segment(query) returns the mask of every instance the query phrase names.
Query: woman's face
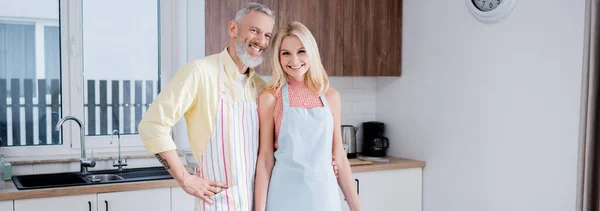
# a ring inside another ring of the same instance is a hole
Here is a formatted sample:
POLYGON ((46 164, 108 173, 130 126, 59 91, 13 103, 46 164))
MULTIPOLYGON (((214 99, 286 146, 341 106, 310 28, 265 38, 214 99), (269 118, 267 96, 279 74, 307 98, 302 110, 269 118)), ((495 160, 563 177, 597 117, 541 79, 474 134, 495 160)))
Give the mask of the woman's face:
POLYGON ((295 36, 286 36, 282 41, 279 52, 279 60, 282 67, 285 72, 294 80, 299 81, 303 81, 304 75, 309 69, 309 59, 305 49, 301 41, 295 36))

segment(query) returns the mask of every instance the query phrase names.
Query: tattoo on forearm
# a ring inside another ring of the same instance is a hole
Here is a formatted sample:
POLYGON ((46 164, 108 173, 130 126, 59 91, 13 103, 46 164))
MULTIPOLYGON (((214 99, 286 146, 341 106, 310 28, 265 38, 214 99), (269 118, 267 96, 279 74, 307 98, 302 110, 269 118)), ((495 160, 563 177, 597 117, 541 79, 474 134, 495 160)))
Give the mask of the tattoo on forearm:
POLYGON ((170 167, 167 161, 167 160, 160 156, 160 154, 155 154, 155 155, 158 159, 161 164, 168 170, 170 169, 170 167))

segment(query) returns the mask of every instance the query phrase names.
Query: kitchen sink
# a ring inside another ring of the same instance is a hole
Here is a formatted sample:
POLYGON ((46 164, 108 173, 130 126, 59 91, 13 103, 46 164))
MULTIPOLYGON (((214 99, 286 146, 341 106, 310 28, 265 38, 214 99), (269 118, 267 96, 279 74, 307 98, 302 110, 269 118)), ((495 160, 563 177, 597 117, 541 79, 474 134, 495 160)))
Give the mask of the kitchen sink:
POLYGON ((97 175, 90 175, 86 176, 86 179, 92 182, 106 182, 111 181, 124 180, 124 178, 118 175, 112 174, 99 174, 97 175))
POLYGON ((17 189, 22 190, 50 188, 76 186, 94 185, 143 181, 171 179, 173 178, 164 167, 150 167, 146 168, 138 168, 124 169, 120 171, 116 169, 107 170, 89 171, 88 175, 83 175, 78 172, 57 173, 49 174, 25 175, 13 176, 12 179, 17 189))

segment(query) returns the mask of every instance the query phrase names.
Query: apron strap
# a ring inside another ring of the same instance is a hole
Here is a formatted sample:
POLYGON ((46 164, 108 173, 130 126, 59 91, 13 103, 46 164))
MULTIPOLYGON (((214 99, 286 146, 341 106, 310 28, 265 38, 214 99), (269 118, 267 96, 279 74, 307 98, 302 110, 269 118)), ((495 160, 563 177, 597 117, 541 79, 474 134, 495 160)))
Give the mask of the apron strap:
POLYGON ((289 108, 290 106, 289 97, 288 84, 284 84, 284 85, 281 90, 282 100, 283 105, 283 109, 289 108))
POLYGON ((324 94, 321 94, 320 96, 321 102, 322 100, 323 106, 324 108, 328 108, 329 107, 328 103, 324 94))

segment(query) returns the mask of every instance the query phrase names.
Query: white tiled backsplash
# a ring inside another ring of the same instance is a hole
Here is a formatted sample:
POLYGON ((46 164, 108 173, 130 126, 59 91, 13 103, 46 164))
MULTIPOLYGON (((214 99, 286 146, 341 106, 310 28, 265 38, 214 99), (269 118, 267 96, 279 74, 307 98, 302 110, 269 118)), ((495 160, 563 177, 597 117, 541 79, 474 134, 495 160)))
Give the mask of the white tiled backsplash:
POLYGON ((349 124, 360 128, 357 134, 357 149, 360 153, 362 145, 362 122, 371 121, 376 121, 376 77, 330 77, 331 86, 337 90, 341 94, 342 114, 342 125, 349 124))
MULTIPOLYGON (((376 77, 330 77, 331 86, 340 92, 342 103, 342 125, 348 124, 361 127, 363 122, 368 121, 374 121, 376 117, 376 77)), ((13 165, 12 169, 13 175, 53 173, 69 171, 79 171, 79 162, 73 162, 71 163, 35 164, 13 165)), ((128 166, 126 168, 157 166, 161 165, 156 158, 149 158, 127 159, 128 166)), ((97 166, 92 170, 108 169, 112 169, 112 161, 97 161, 97 166)), ((357 147, 360 152, 362 144, 362 127, 357 134, 357 147)), ((268 82, 271 77, 262 77, 268 82)))

